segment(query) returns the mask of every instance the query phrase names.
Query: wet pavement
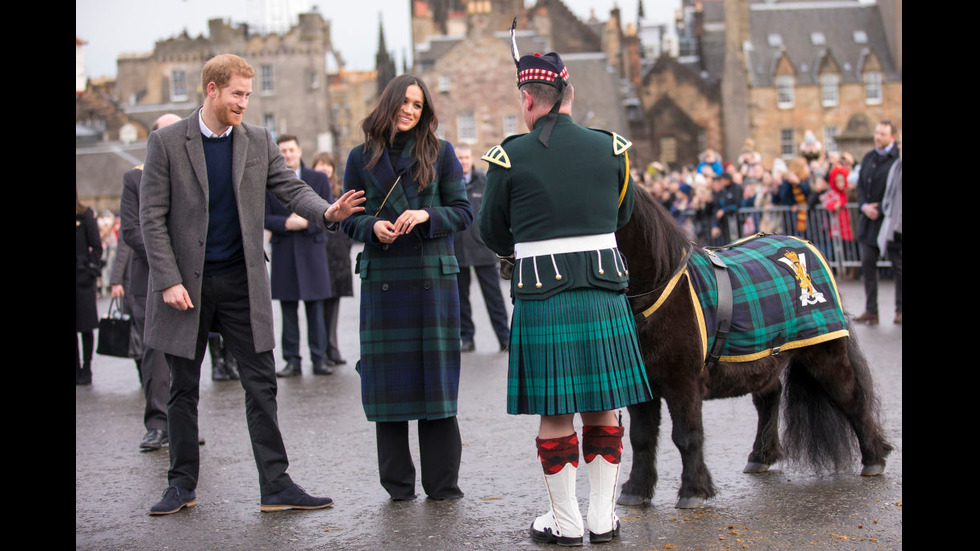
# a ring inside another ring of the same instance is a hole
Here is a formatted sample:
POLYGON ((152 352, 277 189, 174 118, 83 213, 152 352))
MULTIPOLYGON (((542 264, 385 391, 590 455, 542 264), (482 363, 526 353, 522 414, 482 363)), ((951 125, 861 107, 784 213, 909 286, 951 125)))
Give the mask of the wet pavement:
MULTIPOLYGON (((352 367, 358 356, 357 297, 341 299, 340 347, 349 363, 329 376, 313 376, 307 356, 301 377, 279 380, 279 419, 289 455, 291 477, 312 494, 332 496, 336 504, 327 510, 260 513, 257 477, 245 424, 243 392, 238 381, 211 381, 209 360, 202 369, 200 424, 204 439, 197 506, 166 517, 149 517, 146 512, 166 488, 167 450, 141 454, 143 397, 133 361, 96 355, 93 385, 76 388, 76 550, 201 550, 428 549, 551 549, 530 541, 526 531, 532 519, 548 507, 534 444, 538 418, 505 414, 506 354, 499 353, 478 289, 473 289, 477 352, 463 354, 458 418, 464 445, 459 484, 466 497, 451 502, 427 500, 419 485, 416 501, 391 502, 378 482, 373 424, 366 421, 359 399, 359 378, 352 367)), ((852 471, 827 476, 798 471, 780 463, 763 475, 742 474, 757 419, 749 396, 705 403, 706 459, 719 493, 700 510, 675 509, 681 458, 667 436, 661 438, 659 466, 660 481, 651 505, 637 508, 618 506, 623 535, 602 547, 603 551, 670 549, 902 549, 902 327, 891 324, 893 288, 889 280, 881 285, 882 324, 853 329, 871 364, 879 392, 886 435, 895 447, 883 476, 861 477, 858 463, 852 471)), ((863 288, 858 280, 839 282, 845 305, 855 316, 863 311, 863 288)), ((578 477, 578 496, 584 515, 589 498, 584 468, 578 477)), ((630 467, 632 456, 627 440, 624 446, 622 483, 630 467)), ((412 448, 418 468, 418 448, 412 423, 412 448)), ((662 434, 669 435, 671 421, 665 416, 662 434)), ((108 299, 99 304, 104 313, 108 299)))

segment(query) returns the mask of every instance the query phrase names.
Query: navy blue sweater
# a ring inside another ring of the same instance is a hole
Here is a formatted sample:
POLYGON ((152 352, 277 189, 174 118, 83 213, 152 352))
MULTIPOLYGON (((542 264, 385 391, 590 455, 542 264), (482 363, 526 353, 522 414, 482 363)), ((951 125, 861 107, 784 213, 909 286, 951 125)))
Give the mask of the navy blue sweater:
POLYGON ((205 257, 204 276, 223 274, 244 266, 244 255, 238 210, 232 179, 232 134, 227 136, 218 138, 203 137, 203 145, 207 166, 207 172, 209 187, 209 213, 205 257))

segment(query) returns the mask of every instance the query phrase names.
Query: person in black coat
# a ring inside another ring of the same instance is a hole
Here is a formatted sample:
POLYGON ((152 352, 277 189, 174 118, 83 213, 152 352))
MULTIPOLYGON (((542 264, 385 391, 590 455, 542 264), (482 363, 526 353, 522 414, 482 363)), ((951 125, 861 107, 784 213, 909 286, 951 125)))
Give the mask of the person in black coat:
MULTIPOLYGON (((282 331, 281 342, 283 357, 287 363, 277 376, 286 377, 301 375, 300 334, 298 319, 298 303, 303 300, 307 322, 307 336, 314 374, 325 375, 333 372, 327 360, 327 332, 323 316, 324 300, 333 295, 326 252, 326 231, 283 206, 279 200, 267 191, 265 211, 265 228, 272 232, 271 279, 272 298, 280 301, 282 312, 282 331)), ((302 166, 302 150, 296 137, 291 135, 280 135, 276 141, 288 167, 322 198, 332 202, 329 179, 323 174, 302 166)))
MULTIPOLYGON (((861 251, 862 273, 866 297, 866 312, 853 320, 873 325, 879 323, 877 293, 878 289, 877 262, 881 254, 877 241, 883 218, 881 206, 885 193, 889 171, 900 154, 895 144, 896 126, 889 121, 880 121, 875 128, 874 139, 875 147, 865 155, 860 165, 857 187, 857 200, 860 212, 858 223, 858 239, 861 251)), ((896 303, 897 312, 901 312, 900 296, 896 296, 896 303)), ((897 294, 901 293, 901 279, 896 279, 897 294)))
MULTIPOLYGON (((472 224, 469 228, 454 233, 454 248, 460 267, 457 279, 459 288, 461 351, 466 352, 475 350, 474 338, 475 334, 475 326, 472 317, 472 309, 469 297, 471 268, 476 274, 491 322, 501 351, 508 351, 510 336, 509 322, 501 288, 498 268, 499 260, 495 253, 486 246, 480 237, 479 228, 472 224)), ((456 155, 462 167, 467 197, 474 213, 479 211, 482 201, 486 179, 485 173, 473 169, 472 149, 466 145, 459 145, 456 149, 456 155)))
POLYGON ((94 351, 94 330, 98 327, 97 280, 101 273, 102 244, 94 211, 80 202, 76 185, 76 304, 75 308, 76 322, 76 385, 91 385, 92 377, 91 364, 94 351), (78 334, 81 333, 81 349, 79 352, 78 334))

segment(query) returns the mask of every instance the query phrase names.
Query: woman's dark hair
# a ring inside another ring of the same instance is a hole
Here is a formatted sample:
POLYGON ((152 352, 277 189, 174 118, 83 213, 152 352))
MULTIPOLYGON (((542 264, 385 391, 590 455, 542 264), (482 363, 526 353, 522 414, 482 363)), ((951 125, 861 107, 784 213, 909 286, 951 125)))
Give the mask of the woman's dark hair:
POLYGON ((362 126, 365 136, 365 151, 368 157, 367 169, 373 168, 384 153, 385 147, 390 146, 393 142, 397 129, 395 122, 396 114, 401 107, 408 87, 414 84, 420 88, 424 97, 423 108, 418 123, 409 132, 415 136, 414 154, 416 161, 413 170, 413 176, 419 185, 419 190, 424 189, 435 177, 434 163, 438 154, 439 141, 436 135, 438 121, 428 88, 421 79, 414 75, 404 74, 391 80, 382 93, 374 110, 364 119, 362 126))

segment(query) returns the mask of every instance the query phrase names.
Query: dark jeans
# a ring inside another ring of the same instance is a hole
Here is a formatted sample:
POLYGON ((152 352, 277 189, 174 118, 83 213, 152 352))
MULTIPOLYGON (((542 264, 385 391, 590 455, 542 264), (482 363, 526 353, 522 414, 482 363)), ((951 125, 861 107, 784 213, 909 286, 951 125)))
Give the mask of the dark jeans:
MULTIPOLYGON (((881 252, 877 246, 871 246, 861 243, 862 276, 866 295, 866 311, 878 314, 878 281, 877 260, 881 256, 881 252)), ((902 312, 902 241, 901 234, 896 234, 896 241, 887 241, 885 254, 892 265, 892 270, 894 275, 895 291, 895 306, 896 312, 902 312)))
MULTIPOLYGON (((324 319, 324 300, 304 301, 307 322, 308 342, 312 363, 325 362, 327 358, 327 331, 324 319)), ((281 341, 283 357, 286 361, 300 362, 300 330, 298 320, 298 301, 280 301, 282 313, 282 337, 281 341)))
POLYGON ((213 322, 224 338, 226 345, 237 360, 245 396, 246 417, 262 495, 276 493, 291 485, 292 481, 286 472, 288 461, 277 418, 277 383, 273 351, 256 353, 252 334, 246 270, 242 269, 233 273, 204 277, 200 305, 200 321, 194 359, 189 359, 167 354, 166 358, 171 370, 170 398, 167 405, 168 415, 170 462, 168 477, 169 484, 192 490, 197 488, 200 458, 198 435, 198 411, 201 364, 206 350, 208 334, 213 322))
MULTIPOLYGON (((500 286, 500 281, 497 265, 471 267, 476 273, 478 281, 491 321, 492 326, 499 342, 502 347, 509 344, 510 332, 506 309, 500 286)), ((475 326, 472 320, 472 309, 469 296, 470 286, 470 268, 462 267, 457 275, 460 303, 460 332, 462 341, 473 341, 475 333, 475 326)))

